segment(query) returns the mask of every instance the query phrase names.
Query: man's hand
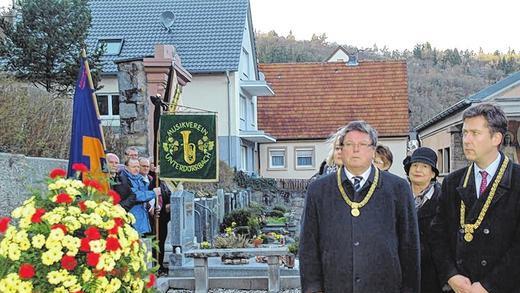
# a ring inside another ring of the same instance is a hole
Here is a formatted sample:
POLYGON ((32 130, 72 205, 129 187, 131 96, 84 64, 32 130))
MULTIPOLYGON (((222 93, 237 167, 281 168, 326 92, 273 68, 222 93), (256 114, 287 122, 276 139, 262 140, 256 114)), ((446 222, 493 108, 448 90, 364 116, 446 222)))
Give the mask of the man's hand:
POLYGON ((448 280, 448 283, 455 293, 471 293, 472 285, 470 279, 462 275, 455 275, 448 280))
POLYGON ((472 284, 470 293, 488 293, 488 291, 479 283, 481 282, 476 282, 472 284))
POLYGON ((157 188, 153 188, 154 193, 157 195, 161 195, 161 188, 159 187, 155 187, 157 188))

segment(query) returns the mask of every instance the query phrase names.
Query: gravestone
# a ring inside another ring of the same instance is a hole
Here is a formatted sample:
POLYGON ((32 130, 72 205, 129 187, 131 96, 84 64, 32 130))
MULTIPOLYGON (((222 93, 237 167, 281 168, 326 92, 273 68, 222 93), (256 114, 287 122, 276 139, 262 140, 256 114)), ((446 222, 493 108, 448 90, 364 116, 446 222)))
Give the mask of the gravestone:
POLYGON ((183 256, 183 252, 194 248, 195 227, 194 229, 195 219, 194 196, 192 193, 185 191, 177 191, 172 193, 171 200, 171 219, 169 225, 169 229, 168 233, 170 237, 170 245, 172 248, 172 253, 170 256, 169 266, 170 270, 174 269, 183 265, 186 261, 183 256))
POLYGON ((223 220, 225 213, 225 206, 224 193, 223 189, 218 189, 217 192, 217 206, 218 204, 217 211, 217 215, 218 221, 219 223, 223 222, 223 220))

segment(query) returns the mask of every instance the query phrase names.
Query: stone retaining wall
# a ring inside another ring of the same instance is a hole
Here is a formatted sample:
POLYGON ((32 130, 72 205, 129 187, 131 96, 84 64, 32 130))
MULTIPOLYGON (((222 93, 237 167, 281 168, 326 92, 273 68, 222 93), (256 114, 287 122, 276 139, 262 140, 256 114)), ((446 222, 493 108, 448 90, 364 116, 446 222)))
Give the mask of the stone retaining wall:
POLYGON ((47 178, 50 171, 55 168, 67 169, 67 160, 45 158, 27 157, 23 155, 4 153, 0 153, 0 216, 8 216, 12 210, 18 206, 31 195, 31 190, 38 192, 43 192, 46 188, 45 178, 47 178))

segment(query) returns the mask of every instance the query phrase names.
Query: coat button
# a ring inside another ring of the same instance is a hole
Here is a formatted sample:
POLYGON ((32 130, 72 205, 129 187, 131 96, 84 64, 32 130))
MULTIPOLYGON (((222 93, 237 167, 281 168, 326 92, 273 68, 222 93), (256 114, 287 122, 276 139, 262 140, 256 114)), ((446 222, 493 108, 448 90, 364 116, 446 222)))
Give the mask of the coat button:
POLYGON ((355 280, 356 283, 358 283, 362 280, 358 277, 356 277, 355 280))
POLYGON ((459 265, 459 266, 463 264, 463 260, 461 259, 457 259, 459 260, 456 260, 457 265, 459 265))
POLYGON ((486 266, 487 265, 487 261, 486 260, 482 260, 481 263, 482 266, 486 266))
POLYGON ((464 229, 460 229, 459 231, 462 235, 463 233, 464 235, 465 231, 464 229))
POLYGON ((487 235, 488 234, 490 233, 490 230, 486 228, 484 230, 483 228, 483 233, 487 235))
POLYGON ((357 241, 355 241, 354 244, 354 246, 359 246, 360 243, 357 241))

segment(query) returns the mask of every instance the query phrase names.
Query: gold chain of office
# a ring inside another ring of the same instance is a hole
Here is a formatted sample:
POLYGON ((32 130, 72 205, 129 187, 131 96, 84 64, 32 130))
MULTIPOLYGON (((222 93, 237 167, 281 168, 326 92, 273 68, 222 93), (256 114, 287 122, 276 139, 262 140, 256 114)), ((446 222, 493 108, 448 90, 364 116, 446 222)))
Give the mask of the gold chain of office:
MULTIPOLYGON (((499 170, 498 174, 493 183, 489 194, 478 216, 477 220, 473 224, 465 223, 465 205, 461 200, 460 213, 460 222, 461 228, 463 228, 465 233, 464 238, 466 242, 471 242, 473 239, 473 235, 474 231, 478 229, 482 222, 494 197, 497 188, 505 172, 509 159, 506 155, 499 170)), ((466 174, 465 179, 463 186, 466 189, 467 185, 473 164, 471 164, 468 169, 466 174)))
POLYGON ((343 168, 338 168, 337 174, 337 178, 338 188, 342 196, 345 201, 351 208, 351 215, 357 218, 360 214, 360 209, 368 203, 374 192, 378 182, 379 176, 379 172, 378 168, 374 168, 375 172, 374 180, 367 194, 361 202, 353 202, 348 196, 342 185, 341 178, 341 173, 343 168))

